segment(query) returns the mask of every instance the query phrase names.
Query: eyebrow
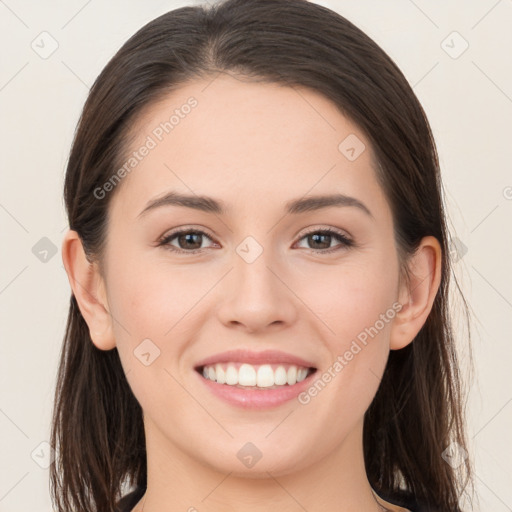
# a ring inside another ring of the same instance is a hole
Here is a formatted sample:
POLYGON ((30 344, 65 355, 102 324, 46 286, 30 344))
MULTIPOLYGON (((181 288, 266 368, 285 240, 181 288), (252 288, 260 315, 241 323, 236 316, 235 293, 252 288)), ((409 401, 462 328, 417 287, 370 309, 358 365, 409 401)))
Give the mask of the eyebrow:
MULTIPOLYGON (((163 206, 181 206, 219 215, 224 215, 228 209, 223 201, 218 200, 211 197, 194 195, 183 194, 172 191, 160 197, 150 200, 142 211, 138 214, 138 218, 150 211, 163 206)), ((305 197, 289 201, 285 203, 285 212, 289 214, 299 214, 318 210, 329 207, 356 207, 370 217, 374 218, 371 212, 364 203, 353 197, 342 194, 335 194, 333 195, 321 195, 305 197)))

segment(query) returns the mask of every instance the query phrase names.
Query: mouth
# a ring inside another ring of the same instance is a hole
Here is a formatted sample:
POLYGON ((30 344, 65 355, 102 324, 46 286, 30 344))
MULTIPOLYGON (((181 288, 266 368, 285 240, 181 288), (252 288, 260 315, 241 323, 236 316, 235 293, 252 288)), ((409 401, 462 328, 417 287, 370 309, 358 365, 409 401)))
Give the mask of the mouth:
POLYGON ((226 404, 239 408, 257 410, 266 410, 278 407, 293 400, 311 384, 317 368, 312 362, 292 354, 274 350, 268 350, 256 352, 244 349, 237 349, 217 354, 198 362, 193 368, 205 390, 226 404))
POLYGON ((306 367, 301 365, 281 363, 252 364, 243 362, 232 361, 232 362, 209 364, 198 366, 193 369, 204 379, 218 384, 235 388, 256 391, 289 388, 296 385, 309 378, 318 370, 314 367, 306 367))

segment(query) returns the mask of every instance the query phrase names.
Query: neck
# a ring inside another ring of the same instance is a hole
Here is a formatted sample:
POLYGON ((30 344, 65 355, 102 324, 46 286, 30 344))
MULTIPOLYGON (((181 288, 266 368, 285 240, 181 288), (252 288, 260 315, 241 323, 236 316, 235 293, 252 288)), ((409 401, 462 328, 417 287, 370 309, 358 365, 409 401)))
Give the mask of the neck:
POLYGON ((196 512, 236 512, 242 509, 246 512, 262 512, 270 509, 285 512, 324 512, 328 511, 345 512, 356 510, 363 512, 380 512, 387 509, 378 503, 367 479, 364 463, 362 441, 362 422, 355 427, 337 448, 327 456, 302 469, 281 474, 271 471, 256 471, 257 465, 248 473, 238 473, 234 470, 222 472, 192 457, 171 442, 146 417, 145 421, 148 476, 147 492, 133 512, 183 511, 196 512))

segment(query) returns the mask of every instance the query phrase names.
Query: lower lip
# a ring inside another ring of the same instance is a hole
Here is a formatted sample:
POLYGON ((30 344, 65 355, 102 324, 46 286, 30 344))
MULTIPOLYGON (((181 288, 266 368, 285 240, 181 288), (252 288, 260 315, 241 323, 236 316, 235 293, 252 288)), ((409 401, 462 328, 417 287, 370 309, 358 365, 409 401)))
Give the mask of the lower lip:
POLYGON ((293 385, 286 385, 280 388, 268 389, 254 387, 254 389, 245 389, 219 383, 205 378, 197 372, 195 372, 200 380, 204 383, 211 392, 228 403, 242 408, 253 409, 267 409, 276 407, 296 398, 302 392, 311 385, 312 378, 316 372, 308 375, 304 380, 293 385))

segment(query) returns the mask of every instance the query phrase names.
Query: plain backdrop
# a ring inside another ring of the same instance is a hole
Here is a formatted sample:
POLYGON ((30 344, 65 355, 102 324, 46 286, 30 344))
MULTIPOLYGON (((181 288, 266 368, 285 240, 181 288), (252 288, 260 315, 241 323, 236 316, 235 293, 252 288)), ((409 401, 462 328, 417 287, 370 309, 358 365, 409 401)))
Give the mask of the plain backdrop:
MULTIPOLYGON (((71 292, 60 254, 62 239, 67 227, 62 198, 63 177, 75 127, 90 86, 112 55, 141 26, 170 9, 200 3, 191 1, 135 1, 65 0, 56 1, 0 0, 0 145, 0 221, 2 237, 0 287, 1 330, 0 367, 0 512, 47 512, 52 510, 49 495, 48 444, 55 378, 71 292)), ((478 500, 468 510, 503 512, 512 510, 512 370, 512 279, 510 271, 512 256, 512 0, 451 1, 403 0, 321 1, 317 2, 341 13, 373 38, 401 68, 426 111, 438 146, 453 246, 459 258, 454 268, 473 313, 473 348, 476 373, 469 382, 468 427, 478 500)), ((461 359, 464 367, 468 359, 461 325, 461 359)))

